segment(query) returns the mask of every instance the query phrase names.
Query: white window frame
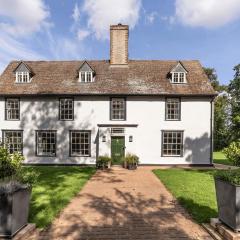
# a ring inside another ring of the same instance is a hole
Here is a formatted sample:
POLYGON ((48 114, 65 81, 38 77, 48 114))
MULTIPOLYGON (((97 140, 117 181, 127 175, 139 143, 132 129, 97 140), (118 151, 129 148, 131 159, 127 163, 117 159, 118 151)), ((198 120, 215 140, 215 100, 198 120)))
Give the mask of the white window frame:
POLYGON ((119 98, 115 97, 110 99, 110 120, 115 121, 125 121, 126 119, 126 99, 124 98, 119 98), (119 102, 117 101, 121 102, 122 106, 122 108, 115 109, 114 107, 116 107, 116 103, 114 102, 119 102), (116 115, 117 110, 118 112, 116 115), (114 112, 115 110, 115 114, 114 112))
POLYGON ((180 130, 163 130, 162 133, 162 157, 183 157, 184 139, 184 131, 180 130), (174 154, 174 152, 178 152, 176 151, 180 151, 180 154, 174 154), (172 140, 169 142, 165 142, 165 140, 172 140), (165 152, 165 151, 170 152, 170 154, 166 153, 165 152), (174 140, 173 136, 177 136, 176 137, 174 140), (178 134, 180 134, 180 138, 179 139, 178 134), (172 138, 170 138, 170 135, 172 135, 172 138), (166 137, 165 135, 166 133, 166 137))
POLYGON ((22 156, 23 152, 23 131, 21 130, 3 130, 3 143, 4 145, 8 150, 11 154, 16 152, 21 154, 22 156), (10 137, 8 138, 7 134, 10 134, 10 137))
POLYGON ((30 81, 30 76, 29 72, 25 71, 20 71, 22 72, 16 72, 16 83, 29 83, 30 81))
POLYGON ((94 81, 93 76, 93 72, 91 71, 80 71, 79 74, 79 78, 80 82, 89 83, 89 82, 93 82, 94 81), (82 78, 82 74, 84 74, 84 79, 82 78), (90 79, 87 78, 90 76, 90 79))
POLYGON ((171 75, 172 73, 171 83, 177 84, 180 83, 178 84, 186 83, 186 73, 184 72, 172 72, 171 75), (183 81, 180 81, 180 80, 182 77, 181 76, 183 73, 183 81), (175 76, 177 76, 177 79, 176 77, 177 80, 175 80, 175 76))
POLYGON ((55 130, 36 130, 36 156, 41 157, 56 157, 57 147, 57 131, 55 130), (51 151, 46 151, 49 147, 50 146, 51 151), (46 149, 45 150, 45 151, 42 150, 46 149), (42 141, 39 141, 40 140, 42 141))
POLYGON ((20 120, 20 99, 18 98, 6 98, 5 103, 5 120, 12 121, 16 121, 20 120))
POLYGON ((180 121, 181 119, 181 99, 179 98, 166 98, 165 109, 165 120, 168 121, 180 121))
POLYGON ((70 130, 69 135, 70 151, 69 153, 70 157, 74 157, 78 156, 83 157, 91 157, 91 131, 89 130, 70 130), (75 151, 73 153, 73 145, 75 145, 74 149, 79 149, 79 152, 75 151), (73 135, 75 135, 74 137, 75 141, 73 141, 73 135), (78 138, 79 137, 81 138, 78 138), (87 152, 89 153, 86 153, 87 152))

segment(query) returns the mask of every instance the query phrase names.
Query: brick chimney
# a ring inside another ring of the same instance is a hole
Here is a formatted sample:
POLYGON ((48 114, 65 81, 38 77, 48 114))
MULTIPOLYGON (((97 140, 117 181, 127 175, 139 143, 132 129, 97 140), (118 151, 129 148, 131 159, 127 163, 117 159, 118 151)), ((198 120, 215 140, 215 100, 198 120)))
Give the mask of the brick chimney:
POLYGON ((111 25, 110 28, 110 64, 113 65, 124 65, 128 64, 128 41, 129 29, 128 25, 125 25, 119 24, 117 25, 111 25))

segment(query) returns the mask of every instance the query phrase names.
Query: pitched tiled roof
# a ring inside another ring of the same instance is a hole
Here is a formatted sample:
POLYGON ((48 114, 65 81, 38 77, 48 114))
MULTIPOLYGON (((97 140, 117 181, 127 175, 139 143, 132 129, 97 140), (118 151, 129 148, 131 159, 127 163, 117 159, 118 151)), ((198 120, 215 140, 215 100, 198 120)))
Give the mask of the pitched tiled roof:
POLYGON ((80 83, 78 80, 78 70, 84 61, 27 61, 23 62, 34 72, 31 83, 20 84, 15 82, 15 75, 13 72, 18 65, 20 61, 14 61, 10 63, 0 77, 0 95, 29 95, 36 94, 40 95, 49 94, 67 94, 106 95, 120 94, 129 95, 205 95, 216 95, 204 72, 201 65, 198 61, 181 61, 188 72, 186 84, 171 84, 169 80, 169 73, 172 68, 177 65, 178 61, 164 61, 154 60, 152 61, 130 60, 128 66, 121 67, 111 66, 107 60, 101 61, 87 61, 88 63, 95 72, 95 82, 89 83, 80 83))

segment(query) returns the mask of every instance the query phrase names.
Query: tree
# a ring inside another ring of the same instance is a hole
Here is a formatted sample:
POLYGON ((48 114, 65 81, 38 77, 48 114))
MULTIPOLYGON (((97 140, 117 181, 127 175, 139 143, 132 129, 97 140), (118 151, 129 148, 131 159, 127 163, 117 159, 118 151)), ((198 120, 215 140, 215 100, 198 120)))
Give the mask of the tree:
MULTIPOLYGON (((228 95, 226 94, 220 94, 216 97, 215 101, 214 114, 214 150, 221 150, 229 144, 229 127, 228 112, 229 106, 228 99, 228 95)), ((217 75, 216 70, 213 68, 204 68, 204 70, 211 84, 215 91, 220 92, 220 93, 226 90, 228 88, 224 85, 220 85, 217 75)))
POLYGON ((227 86, 224 85, 220 85, 216 71, 214 68, 204 68, 206 67, 203 68, 211 84, 215 91, 219 91, 220 92, 225 91, 227 90, 227 86))
POLYGON ((228 89, 229 93, 231 96, 231 101, 230 99, 231 107, 231 135, 232 141, 239 141, 240 139, 240 63, 233 68, 234 72, 235 70, 234 78, 230 83, 228 89))

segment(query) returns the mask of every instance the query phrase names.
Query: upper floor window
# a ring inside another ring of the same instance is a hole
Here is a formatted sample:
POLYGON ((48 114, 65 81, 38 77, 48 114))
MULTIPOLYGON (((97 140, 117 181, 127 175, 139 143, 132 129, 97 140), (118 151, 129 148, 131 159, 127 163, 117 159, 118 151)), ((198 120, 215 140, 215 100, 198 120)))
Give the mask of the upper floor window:
POLYGON ((4 146, 8 149, 9 153, 17 153, 15 152, 22 154, 23 150, 23 131, 19 130, 4 130, 3 133, 3 142, 4 146))
POLYGON ((181 102, 179 98, 167 98, 166 101, 166 105, 165 110, 166 108, 165 117, 166 115, 166 120, 180 120, 181 118, 181 102))
POLYGON ((83 71, 81 71, 80 74, 79 78, 80 76, 80 82, 93 82, 93 72, 83 71))
POLYGON ((20 120, 20 102, 19 98, 7 98, 5 104, 5 119, 8 120, 20 120))
POLYGON ((171 80, 170 78, 171 83, 186 83, 186 77, 187 71, 181 62, 178 62, 176 66, 172 68, 170 72, 171 74, 171 80))
POLYGON ((19 83, 26 83, 30 82, 30 79, 29 72, 16 72, 16 82, 19 83))
POLYGON ((38 130, 40 131, 36 131, 36 152, 37 156, 50 156, 48 157, 56 156, 56 136, 57 132, 56 131, 48 130, 38 130))
POLYGON ((73 120, 74 118, 74 100, 71 98, 63 98, 59 100, 59 105, 60 103, 59 110, 59 119, 62 120, 73 120))
POLYGON ((125 98, 113 98, 111 99, 110 112, 110 119, 113 120, 126 120, 126 103, 125 98))

